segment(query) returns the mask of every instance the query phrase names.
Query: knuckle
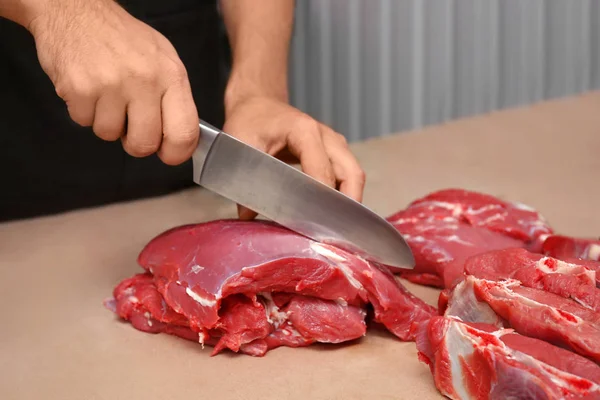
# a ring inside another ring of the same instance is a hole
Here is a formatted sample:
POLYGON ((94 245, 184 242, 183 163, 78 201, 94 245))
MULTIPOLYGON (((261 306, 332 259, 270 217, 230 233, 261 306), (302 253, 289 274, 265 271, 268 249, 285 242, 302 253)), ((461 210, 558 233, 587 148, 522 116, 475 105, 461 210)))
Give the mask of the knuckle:
POLYGON ((320 128, 319 130, 320 125, 317 121, 312 118, 308 116, 299 117, 292 131, 292 136, 290 139, 294 141, 300 148, 299 150, 307 146, 311 146, 318 142, 322 140, 321 135, 320 128))
POLYGON ((298 118, 298 127, 303 133, 315 136, 320 134, 320 128, 319 130, 320 124, 316 120, 309 116, 305 115, 298 118))
POLYGON ((116 89, 120 86, 121 82, 121 79, 119 75, 116 71, 112 70, 106 70, 108 71, 103 71, 102 76, 100 80, 102 82, 102 86, 105 88, 116 89))
POLYGON ((357 175, 359 180, 363 183, 365 183, 367 178, 366 172, 362 169, 359 169, 359 171, 357 175))
POLYGON ((96 96, 97 92, 97 84, 90 80, 85 78, 73 78, 68 86, 69 92, 80 97, 86 98, 90 98, 96 96))
POLYGON ((169 82, 172 84, 181 85, 185 84, 188 79, 188 74, 186 69, 184 65, 181 61, 175 61, 168 58, 168 64, 166 70, 169 82))
POLYGON ((58 96, 64 100, 67 101, 73 98, 89 98, 94 97, 97 93, 97 85, 90 80, 82 77, 74 76, 71 78, 59 81, 55 86, 55 90, 58 96))
POLYGON ((58 97, 64 100, 68 98, 69 90, 68 86, 64 83, 60 82, 55 85, 55 91, 58 97))
POLYGON ((165 132, 165 136, 169 137, 169 141, 175 145, 187 146, 193 144, 199 136, 199 129, 191 127, 187 127, 176 131, 177 132, 165 132))
POLYGON ((159 75, 157 70, 154 66, 146 64, 139 64, 136 65, 134 74, 136 78, 146 85, 156 85, 158 80, 158 75, 159 75))
POLYGON ((334 136, 335 138, 340 144, 344 146, 348 146, 348 142, 346 137, 340 133, 334 132, 334 136))
POLYGON ((355 178, 356 181, 362 185, 364 185, 366 181, 366 174, 364 170, 362 168, 358 167, 354 174, 355 178))

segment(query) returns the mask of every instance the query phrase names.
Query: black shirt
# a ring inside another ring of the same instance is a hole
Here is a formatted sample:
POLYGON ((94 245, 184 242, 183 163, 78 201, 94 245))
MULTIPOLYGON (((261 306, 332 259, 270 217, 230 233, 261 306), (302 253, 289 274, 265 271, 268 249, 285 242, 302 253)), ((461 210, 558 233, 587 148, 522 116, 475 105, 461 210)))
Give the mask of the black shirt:
MULTIPOLYGON (((125 153, 120 142, 106 142, 96 137, 91 129, 78 126, 70 118, 63 100, 58 97, 50 80, 40 67, 32 37, 23 27, 0 17, 0 221, 44 215, 68 210, 169 193, 192 185, 191 161, 176 167, 164 165, 156 155, 143 158, 134 158, 125 153)), ((148 24, 166 36, 175 47, 188 72, 194 98, 200 117, 218 127, 223 124, 223 91, 228 63, 226 41, 215 1, 185 0, 128 0, 120 2, 132 15, 148 24)))

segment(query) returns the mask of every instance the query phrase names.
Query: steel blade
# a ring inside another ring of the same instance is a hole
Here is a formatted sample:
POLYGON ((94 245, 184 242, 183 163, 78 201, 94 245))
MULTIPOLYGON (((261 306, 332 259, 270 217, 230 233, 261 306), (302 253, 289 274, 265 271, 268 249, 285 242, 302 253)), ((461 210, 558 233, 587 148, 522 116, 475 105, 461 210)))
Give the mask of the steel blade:
POLYGON ((209 125, 202 128, 203 137, 194 156, 194 182, 226 198, 244 206, 285 227, 317 241, 330 244, 357 253, 366 259, 392 267, 407 269, 414 268, 414 257, 403 237, 389 222, 362 204, 323 184, 291 166, 228 135, 209 125))

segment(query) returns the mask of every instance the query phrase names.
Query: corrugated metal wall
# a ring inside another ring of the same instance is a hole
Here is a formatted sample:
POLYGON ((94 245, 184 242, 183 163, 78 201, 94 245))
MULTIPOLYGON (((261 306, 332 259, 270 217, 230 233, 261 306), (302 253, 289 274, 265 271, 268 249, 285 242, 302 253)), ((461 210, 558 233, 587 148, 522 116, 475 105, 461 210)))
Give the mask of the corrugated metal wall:
POLYGON ((460 117, 600 88, 600 1, 593 0, 298 0, 291 58, 291 95, 293 104, 346 135, 352 141, 420 127, 460 117))

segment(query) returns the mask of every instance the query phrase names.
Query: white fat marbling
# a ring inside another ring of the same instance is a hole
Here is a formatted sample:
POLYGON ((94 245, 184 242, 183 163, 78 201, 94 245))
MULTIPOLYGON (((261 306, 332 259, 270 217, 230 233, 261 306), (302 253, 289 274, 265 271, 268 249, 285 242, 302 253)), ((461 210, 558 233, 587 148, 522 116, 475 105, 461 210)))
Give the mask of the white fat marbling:
POLYGON ((591 259, 592 260, 600 260, 600 245, 596 244, 590 244, 588 247, 587 258, 591 259))
POLYGON ((352 272, 345 263, 348 260, 344 257, 343 257, 319 243, 314 242, 310 245, 313 250, 322 256, 334 261, 336 266, 340 269, 347 279, 351 285, 358 289, 362 289, 363 287, 360 283, 354 276, 352 272))
POLYGON ((185 291, 187 292, 185 293, 195 301, 200 304, 207 307, 211 307, 215 305, 216 304, 216 300, 208 299, 206 299, 196 293, 188 287, 187 287, 185 291))
POLYGON ((533 212, 537 213, 537 211, 532 207, 526 204, 518 202, 514 202, 513 200, 512 204, 515 208, 526 211, 533 212))
POLYGON ((319 243, 315 242, 311 242, 310 246, 313 250, 322 256, 337 261, 345 261, 345 258, 334 252, 330 250, 323 245, 319 243))
POLYGON ((287 321, 289 314, 285 312, 280 311, 279 307, 275 303, 272 298, 271 294, 267 292, 262 292, 257 294, 262 297, 266 315, 267 321, 277 329, 280 326, 287 321))
POLYGON ((455 235, 451 235, 447 237, 446 236, 446 241, 451 242, 459 243, 468 246, 473 246, 473 244, 469 242, 462 240, 459 236, 455 235))
MULTIPOLYGON (((470 399, 469 392, 465 386, 466 381, 464 378, 461 360, 468 359, 475 351, 473 343, 468 338, 464 336, 458 328, 457 323, 451 323, 445 336, 444 340, 444 344, 448 349, 451 376, 453 388, 459 399, 470 399)), ((442 393, 446 395, 450 395, 450 393, 442 393)))
POLYGON ((544 257, 536 263, 536 268, 542 272, 549 274, 556 273, 568 275, 577 275, 584 274, 587 279, 589 284, 595 285, 596 277, 596 273, 594 270, 560 260, 556 260, 556 269, 552 269, 545 264, 546 261, 552 257, 544 257))

